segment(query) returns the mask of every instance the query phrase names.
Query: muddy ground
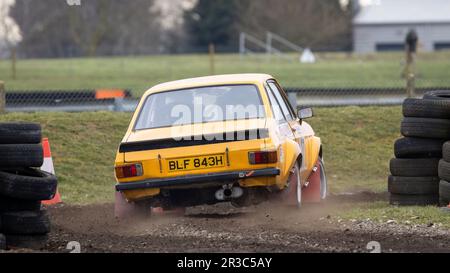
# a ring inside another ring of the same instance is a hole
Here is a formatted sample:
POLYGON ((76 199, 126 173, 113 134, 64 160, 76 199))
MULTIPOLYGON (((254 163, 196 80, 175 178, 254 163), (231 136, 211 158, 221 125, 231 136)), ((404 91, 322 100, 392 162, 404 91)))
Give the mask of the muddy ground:
MULTIPOLYGON (((57 252, 67 252, 67 243, 74 240, 80 243, 82 252, 369 252, 366 245, 372 241, 380 242, 382 252, 450 252, 450 232, 427 226, 403 226, 390 223, 375 223, 368 221, 341 221, 334 216, 337 211, 356 204, 359 198, 351 197, 336 197, 320 205, 306 205, 300 211, 267 204, 243 209, 237 209, 224 204, 215 206, 189 208, 184 216, 174 215, 157 215, 145 220, 126 220, 120 221, 114 218, 112 204, 81 206, 60 205, 49 210, 53 227, 49 241, 44 251, 57 252)), ((383 199, 385 196, 376 196, 372 198, 383 199)), ((365 200, 372 197, 363 196, 365 200)))

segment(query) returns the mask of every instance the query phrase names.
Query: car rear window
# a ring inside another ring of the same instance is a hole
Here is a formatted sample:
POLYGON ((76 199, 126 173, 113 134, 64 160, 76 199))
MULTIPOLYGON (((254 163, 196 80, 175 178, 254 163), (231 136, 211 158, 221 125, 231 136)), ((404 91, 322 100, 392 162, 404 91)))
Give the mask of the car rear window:
POLYGON ((156 93, 148 96, 138 116, 134 129, 139 130, 198 123, 232 120, 263 118, 265 114, 264 110, 258 89, 255 85, 229 85, 202 87, 156 93))

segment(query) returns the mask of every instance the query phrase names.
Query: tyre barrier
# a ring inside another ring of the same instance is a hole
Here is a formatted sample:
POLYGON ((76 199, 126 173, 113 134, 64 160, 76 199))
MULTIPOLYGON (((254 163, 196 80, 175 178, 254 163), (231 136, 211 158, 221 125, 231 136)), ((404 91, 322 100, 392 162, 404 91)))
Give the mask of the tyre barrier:
POLYGON ((439 163, 438 170, 439 176, 441 180, 439 186, 439 199, 440 205, 444 206, 448 206, 450 203, 450 141, 446 142, 443 146, 443 158, 439 163))
POLYGON ((391 175, 388 179, 388 190, 390 194, 390 205, 407 206, 413 205, 422 206, 439 204, 445 206, 450 204, 450 165, 450 90, 427 91, 422 99, 407 98, 403 103, 403 120, 401 126, 401 133, 403 137, 397 140, 394 145, 395 158, 390 160, 390 169, 391 175))
POLYGON ((45 246, 50 230, 50 221, 46 210, 41 206, 42 201, 54 198, 57 190, 57 180, 54 174, 39 169, 44 163, 41 128, 40 124, 30 123, 0 123, 0 166, 0 250, 19 248, 41 249, 45 246))

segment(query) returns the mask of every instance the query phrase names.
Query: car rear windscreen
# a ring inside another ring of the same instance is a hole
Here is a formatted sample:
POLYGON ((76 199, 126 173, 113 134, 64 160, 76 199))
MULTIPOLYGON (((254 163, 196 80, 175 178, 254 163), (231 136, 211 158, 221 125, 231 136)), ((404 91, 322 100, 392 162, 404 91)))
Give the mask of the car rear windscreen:
POLYGON ((232 120, 264 118, 265 114, 259 92, 256 86, 248 84, 249 85, 232 85, 212 86, 170 91, 153 94, 147 97, 145 102, 138 116, 134 129, 137 130, 157 128, 199 123, 232 120))

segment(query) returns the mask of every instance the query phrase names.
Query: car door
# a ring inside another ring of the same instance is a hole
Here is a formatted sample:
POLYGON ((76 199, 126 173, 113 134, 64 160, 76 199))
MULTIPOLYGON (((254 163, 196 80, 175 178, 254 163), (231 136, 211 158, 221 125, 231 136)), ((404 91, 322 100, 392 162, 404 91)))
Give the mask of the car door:
POLYGON ((283 138, 295 139, 295 137, 290 124, 292 117, 290 116, 286 116, 286 106, 283 101, 279 99, 274 91, 270 88, 269 81, 266 85, 266 90, 271 106, 273 115, 278 127, 280 133, 283 138))
POLYGON ((290 104, 288 99, 285 93, 279 85, 275 80, 269 80, 267 83, 270 89, 271 89, 281 106, 281 109, 292 131, 293 131, 294 137, 298 140, 299 137, 301 133, 301 125, 291 104, 290 104))
MULTIPOLYGON (((266 92, 269 99, 271 108, 273 113, 274 123, 278 130, 274 130, 276 138, 273 139, 273 141, 279 141, 280 145, 284 146, 288 141, 295 142, 295 137, 287 119, 283 112, 283 107, 277 99, 274 93, 266 82, 265 86, 266 92)), ((284 184, 288 177, 290 172, 290 167, 285 164, 280 162, 280 176, 276 178, 279 185, 284 185, 284 184)), ((283 159, 284 161, 284 156, 281 156, 283 159)))
MULTIPOLYGON (((269 87, 273 93, 275 97, 280 104, 282 112, 286 118, 287 122, 295 140, 299 144, 301 151, 302 155, 308 155, 313 143, 312 136, 313 138, 313 132, 309 124, 300 121, 295 113, 293 108, 290 104, 288 99, 285 93, 274 79, 267 82, 269 87)), ((301 172, 303 177, 305 177, 312 167, 305 163, 309 161, 305 157, 302 161, 301 172)))

